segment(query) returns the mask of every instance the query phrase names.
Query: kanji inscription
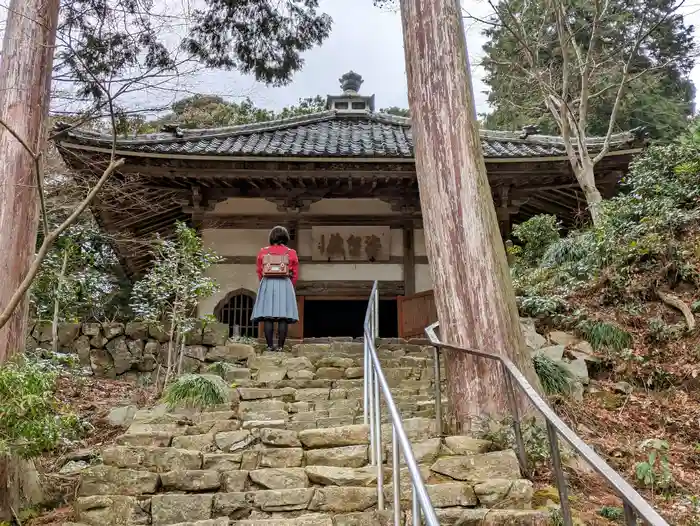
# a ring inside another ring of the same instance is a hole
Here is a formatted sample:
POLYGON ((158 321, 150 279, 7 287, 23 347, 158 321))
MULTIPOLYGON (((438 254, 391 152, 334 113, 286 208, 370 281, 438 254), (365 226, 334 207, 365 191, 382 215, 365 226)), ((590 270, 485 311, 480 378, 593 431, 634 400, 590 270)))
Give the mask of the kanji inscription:
POLYGON ((349 226, 324 226, 322 227, 312 227, 312 260, 317 261, 363 261, 368 262, 389 261, 391 254, 391 238, 390 227, 359 226, 355 227, 349 226))

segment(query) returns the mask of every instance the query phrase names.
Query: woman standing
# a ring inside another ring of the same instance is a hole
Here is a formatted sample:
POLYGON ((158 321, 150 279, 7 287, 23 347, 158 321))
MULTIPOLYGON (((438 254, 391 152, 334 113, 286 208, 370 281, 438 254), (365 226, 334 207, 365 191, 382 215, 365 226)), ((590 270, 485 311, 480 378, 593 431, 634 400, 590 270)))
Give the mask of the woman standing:
POLYGON ((287 229, 281 226, 276 226, 269 232, 269 246, 262 248, 259 252, 257 258, 257 273, 260 283, 258 292, 252 314, 252 321, 256 323, 263 322, 265 339, 269 350, 282 350, 288 333, 288 325, 298 322, 298 311, 294 287, 298 278, 299 261, 296 251, 287 247, 290 237, 287 229), (278 347, 273 346, 274 325, 275 320, 278 324, 278 347))

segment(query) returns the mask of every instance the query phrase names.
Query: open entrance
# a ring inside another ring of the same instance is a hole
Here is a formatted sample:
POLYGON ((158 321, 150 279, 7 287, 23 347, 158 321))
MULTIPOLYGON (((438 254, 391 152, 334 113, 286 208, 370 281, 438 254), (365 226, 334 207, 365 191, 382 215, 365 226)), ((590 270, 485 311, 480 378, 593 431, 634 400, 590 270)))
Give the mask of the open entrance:
MULTIPOLYGON (((318 299, 306 297, 304 307, 304 338, 343 337, 349 337, 358 338, 363 336, 365 315, 367 310, 368 300, 364 299, 318 299)), ((396 300, 379 300, 379 336, 385 338, 393 338, 398 337, 398 313, 396 300)))

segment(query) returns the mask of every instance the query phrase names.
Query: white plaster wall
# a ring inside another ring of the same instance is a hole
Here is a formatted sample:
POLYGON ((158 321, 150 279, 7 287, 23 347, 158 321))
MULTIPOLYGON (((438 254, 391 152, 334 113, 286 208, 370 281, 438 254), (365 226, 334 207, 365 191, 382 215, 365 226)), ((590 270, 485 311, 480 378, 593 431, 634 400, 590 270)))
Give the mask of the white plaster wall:
POLYGON ((216 204, 214 210, 214 214, 221 215, 231 214, 238 215, 285 215, 285 213, 278 211, 276 204, 261 198, 244 198, 237 197, 235 198, 230 198, 222 202, 216 204))
POLYGON ((297 233, 297 252, 299 256, 312 256, 312 234, 311 229, 307 228, 300 228, 297 233))
POLYGON ((256 256, 261 247, 268 245, 268 241, 269 229, 202 229, 202 238, 204 246, 215 251, 219 255, 223 257, 230 256, 256 256))
POLYGON ((378 214, 383 215, 398 214, 392 210, 391 205, 378 199, 357 199, 325 199, 311 204, 308 211, 300 215, 371 215, 378 214))
POLYGON ((219 291, 210 297, 201 301, 198 308, 198 312, 200 316, 209 314, 213 314, 216 305, 228 294, 233 291, 240 289, 246 289, 257 294, 258 282, 255 266, 251 265, 229 264, 214 265, 208 270, 207 275, 215 279, 219 286, 219 291))
POLYGON ((416 293, 432 289, 433 287, 432 279, 430 271, 430 266, 427 264, 415 264, 415 289, 416 293))
POLYGON ((306 281, 342 280, 347 281, 370 281, 374 280, 387 281, 399 281, 403 279, 403 267, 401 264, 363 263, 356 264, 310 263, 302 263, 300 266, 300 275, 299 279, 306 281))
POLYGON ((391 229, 391 256, 404 256, 403 245, 403 230, 399 229, 391 229))
POLYGON ((423 229, 415 229, 414 232, 414 252, 416 256, 426 256, 427 252, 425 238, 425 233, 423 229))

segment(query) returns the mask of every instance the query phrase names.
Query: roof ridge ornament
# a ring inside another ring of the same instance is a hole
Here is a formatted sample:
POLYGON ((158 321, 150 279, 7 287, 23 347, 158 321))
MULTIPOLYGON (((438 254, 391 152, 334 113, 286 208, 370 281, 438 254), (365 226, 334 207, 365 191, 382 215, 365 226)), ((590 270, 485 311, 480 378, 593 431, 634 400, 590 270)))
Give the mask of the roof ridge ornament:
POLYGON ((360 88, 364 81, 361 75, 358 74, 351 70, 339 78, 340 86, 344 93, 349 94, 354 94, 358 93, 360 88))
POLYGON ((518 137, 521 139, 527 139, 530 135, 534 135, 538 134, 540 131, 539 126, 532 124, 528 125, 526 125, 522 127, 521 131, 521 135, 518 137))

